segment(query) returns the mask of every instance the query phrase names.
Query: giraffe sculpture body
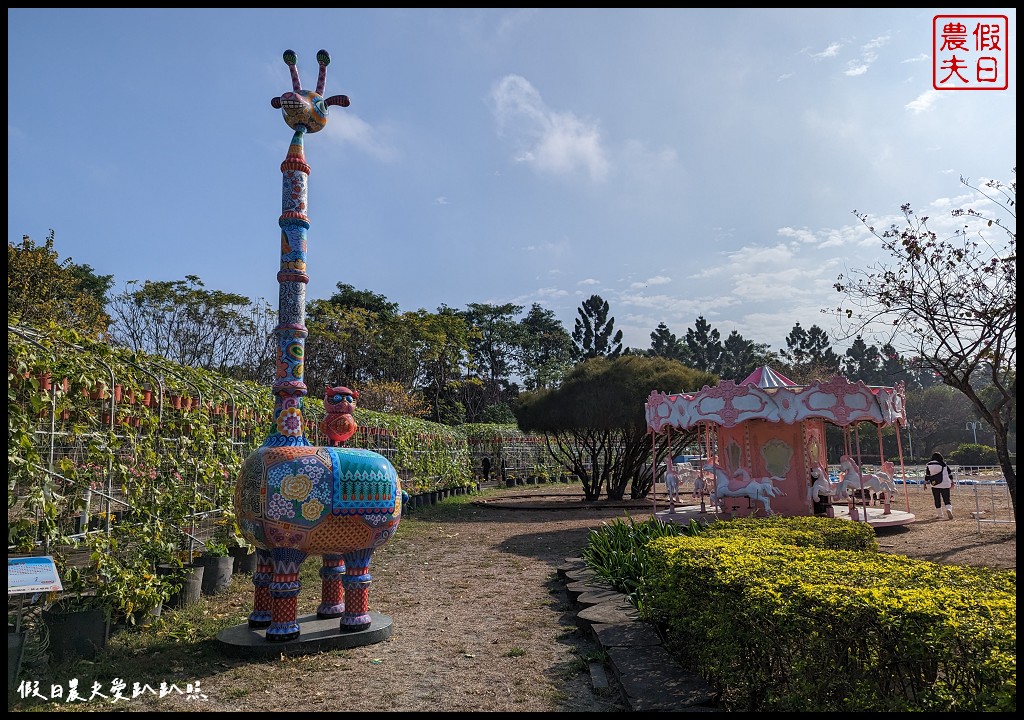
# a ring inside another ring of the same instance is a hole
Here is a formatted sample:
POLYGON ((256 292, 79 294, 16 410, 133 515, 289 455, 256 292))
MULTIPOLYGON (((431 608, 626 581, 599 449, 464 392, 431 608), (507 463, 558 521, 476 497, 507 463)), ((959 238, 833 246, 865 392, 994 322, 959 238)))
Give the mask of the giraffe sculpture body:
POLYGON ((283 57, 290 70, 293 89, 271 100, 294 133, 281 169, 283 175, 279 285, 279 322, 275 330, 277 341, 274 429, 263 445, 246 458, 235 486, 236 515, 243 535, 257 547, 258 565, 254 576, 254 608, 248 619, 249 628, 266 628, 266 640, 282 642, 298 638, 301 632, 297 617, 297 598, 300 591, 299 570, 308 555, 322 555, 322 592, 317 618, 339 618, 340 631, 363 631, 373 622, 368 609, 369 567, 373 551, 392 537, 400 522, 404 494, 394 467, 383 455, 364 449, 313 446, 304 435, 303 400, 308 391, 304 381, 305 299, 306 275, 307 189, 309 169, 304 156, 304 137, 326 126, 328 106, 348 107, 349 101, 344 94, 323 98, 329 54, 324 50, 318 52, 319 75, 315 92, 301 89, 294 51, 287 50, 283 57))

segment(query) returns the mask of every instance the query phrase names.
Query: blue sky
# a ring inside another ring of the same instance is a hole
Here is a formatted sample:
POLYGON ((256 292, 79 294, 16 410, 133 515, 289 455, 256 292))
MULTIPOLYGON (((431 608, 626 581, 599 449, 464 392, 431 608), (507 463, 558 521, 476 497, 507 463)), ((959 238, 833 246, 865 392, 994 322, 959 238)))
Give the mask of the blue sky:
POLYGON ((780 350, 795 322, 833 329, 828 309, 841 299, 831 287, 839 274, 881 258, 879 244, 852 215, 868 212, 881 228, 908 202, 941 232, 951 207, 983 207, 958 178, 1016 180, 1016 30, 1014 9, 332 9, 8 9, 8 238, 17 243, 26 234, 41 243, 54 228, 57 252, 116 280, 179 280, 197 274, 209 288, 266 299, 277 308, 282 162, 292 133, 269 101, 292 88, 282 52, 294 49, 303 88, 315 88, 319 48, 331 52, 325 95, 348 94, 352 106, 331 108, 327 128, 305 139, 309 176, 308 299, 330 297, 339 281, 381 294, 405 311, 482 303, 542 304, 572 330, 578 306, 595 292, 606 299, 628 346, 647 348, 660 321, 681 337, 701 315, 716 328, 780 350), (932 19, 935 14, 1009 16, 1008 90, 933 91, 932 19))

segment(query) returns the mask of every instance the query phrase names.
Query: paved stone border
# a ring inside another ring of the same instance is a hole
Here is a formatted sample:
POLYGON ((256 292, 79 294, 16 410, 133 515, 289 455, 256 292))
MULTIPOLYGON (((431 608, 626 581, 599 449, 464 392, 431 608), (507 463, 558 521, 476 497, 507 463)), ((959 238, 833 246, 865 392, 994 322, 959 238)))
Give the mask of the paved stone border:
POLYGON ((558 578, 565 584, 568 597, 578 609, 576 622, 577 626, 592 633, 607 655, 624 700, 632 711, 705 712, 722 711, 717 702, 717 695, 702 678, 684 669, 673 656, 666 651, 653 627, 639 620, 635 609, 627 597, 598 580, 581 558, 566 558, 565 563, 557 569, 558 578))

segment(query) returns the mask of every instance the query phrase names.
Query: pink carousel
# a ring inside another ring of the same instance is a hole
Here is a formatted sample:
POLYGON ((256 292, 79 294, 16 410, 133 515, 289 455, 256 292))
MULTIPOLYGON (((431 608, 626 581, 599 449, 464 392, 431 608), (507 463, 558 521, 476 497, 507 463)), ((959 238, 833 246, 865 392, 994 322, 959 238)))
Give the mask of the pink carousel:
MULTIPOLYGON (((718 517, 824 515, 866 522, 877 527, 914 523, 905 481, 903 487, 904 512, 891 507, 897 496, 896 465, 905 479, 899 431, 897 435, 898 463, 885 459, 881 430, 889 426, 903 427, 906 423, 904 386, 886 387, 870 386, 838 376, 800 386, 764 365, 740 383, 728 380, 693 394, 652 392, 645 406, 648 432, 656 436, 677 431, 697 431, 706 460, 698 467, 694 490, 700 501, 700 513, 712 512, 718 517), (834 464, 826 457, 825 424, 842 427, 844 451, 834 464), (872 472, 861 469, 865 443, 876 441, 880 467, 872 472), (875 428, 875 439, 862 437, 860 428, 866 422, 875 428)), ((667 512, 654 514, 676 516, 676 494, 670 494, 667 512)), ((667 474, 679 474, 669 459, 667 474)))

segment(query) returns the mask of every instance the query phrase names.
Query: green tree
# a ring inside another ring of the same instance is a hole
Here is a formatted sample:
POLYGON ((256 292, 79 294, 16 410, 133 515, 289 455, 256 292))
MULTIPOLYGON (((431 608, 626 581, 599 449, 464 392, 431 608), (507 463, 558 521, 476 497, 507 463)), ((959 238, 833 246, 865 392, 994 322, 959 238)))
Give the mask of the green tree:
POLYGON ((845 377, 853 381, 859 380, 870 386, 875 385, 885 385, 882 374, 882 355, 876 345, 868 346, 862 337, 858 336, 844 354, 842 371, 845 377))
POLYGON ((692 391, 715 382, 714 377, 669 359, 630 355, 612 359, 597 356, 573 368, 558 388, 522 393, 514 410, 519 427, 523 432, 544 432, 548 449, 558 464, 581 479, 585 498, 591 502, 599 499, 605 487, 610 500, 622 499, 629 484, 633 498, 645 498, 653 487, 652 462, 659 462, 667 452, 666 441, 662 438, 653 459, 651 437, 647 432, 644 404, 653 390, 692 391))
POLYGON ((422 391, 431 407, 430 419, 439 423, 454 425, 466 423, 466 408, 462 399, 470 356, 470 338, 474 331, 467 325, 463 314, 454 309, 442 307, 436 314, 422 309, 414 313, 407 313, 406 317, 412 328, 412 342, 408 349, 419 371, 415 386, 422 391))
MULTIPOLYGON (((461 313, 467 325, 474 332, 469 336, 470 358, 470 369, 475 371, 483 389, 485 407, 503 402, 517 394, 517 389, 512 389, 512 376, 518 368, 518 361, 524 341, 523 328, 516 318, 524 310, 523 306, 508 303, 499 305, 472 303, 461 313)), ((479 422, 480 418, 470 414, 469 422, 479 422)))
POLYGON ((340 282, 336 284, 337 291, 329 299, 330 304, 344 308, 362 308, 383 318, 393 318, 399 314, 399 308, 398 304, 390 301, 383 295, 367 290, 358 290, 352 285, 340 282))
POLYGON ((907 418, 913 429, 914 453, 921 458, 928 458, 934 452, 938 451, 946 455, 964 442, 973 439, 970 431, 966 430, 966 423, 974 419, 973 409, 970 403, 964 396, 948 386, 940 384, 920 391, 910 391, 907 395, 907 418))
POLYGON ((573 343, 570 335, 552 311, 543 308, 535 302, 520 323, 521 327, 520 335, 522 344, 518 367, 526 390, 531 390, 554 387, 562 378, 572 365, 573 343))
POLYGON ((734 330, 730 334, 723 343, 722 348, 720 374, 722 378, 740 382, 760 366, 777 364, 778 358, 768 345, 747 340, 734 330))
POLYGON ((961 183, 975 192, 979 208, 957 208, 950 213, 958 227, 942 238, 928 226, 929 217, 916 215, 907 203, 900 208, 904 219, 879 232, 871 225, 866 214, 854 213, 879 240, 891 259, 839 276, 834 288, 843 295, 840 332, 850 337, 877 327, 893 345, 918 358, 946 384, 964 394, 994 433, 999 462, 1007 483, 1016 516, 1015 473, 1007 437, 1015 420, 1016 396, 1016 286, 1015 180, 1007 184, 992 179, 977 188, 961 177, 961 183), (984 384, 977 381, 980 373, 985 375, 984 384))
POLYGON ((8 323, 42 327, 52 322, 62 327, 72 328, 88 337, 98 339, 107 332, 110 319, 105 309, 107 293, 113 285, 113 275, 97 275, 88 264, 75 264, 70 257, 60 260, 55 247, 55 232, 51 229, 43 245, 37 245, 28 235, 24 235, 20 244, 9 242, 8 263, 8 323))
POLYGON ((673 334, 665 323, 661 322, 651 334, 651 345, 647 355, 654 357, 662 357, 686 363, 686 348, 683 342, 673 334))
POLYGON ((805 329, 798 322, 786 338, 787 349, 781 352, 782 358, 788 363, 786 368, 791 379, 799 383, 808 383, 817 379, 824 380, 840 372, 841 360, 831 347, 831 342, 827 333, 817 325, 813 325, 809 330, 805 329))
POLYGON ((720 332, 709 324, 701 315, 696 320, 694 328, 688 329, 684 339, 686 347, 686 355, 691 366, 699 370, 721 376, 724 349, 722 344, 720 332))
POLYGON ((310 302, 307 306, 307 323, 309 334, 306 345, 306 363, 307 383, 311 388, 326 385, 348 384, 352 386, 363 386, 372 382, 399 383, 411 390, 419 370, 407 348, 412 339, 407 317, 399 313, 398 305, 369 290, 358 290, 349 284, 337 283, 337 291, 329 299, 310 302))
POLYGON ((572 335, 575 351, 575 359, 579 362, 598 357, 616 358, 623 353, 622 339, 623 333, 614 329, 615 317, 609 317, 609 303, 595 294, 582 303, 577 310, 577 317, 572 335))
POLYGON ((377 314, 362 307, 348 307, 336 305, 328 300, 316 300, 307 304, 306 322, 308 333, 305 343, 304 372, 305 381, 312 394, 318 396, 324 387, 344 385, 357 389, 372 380, 379 380, 376 339, 382 335, 379 331, 380 319, 377 314))
MULTIPOLYGON (((109 306, 113 322, 109 328, 112 342, 137 352, 144 352, 161 356, 183 365, 224 373, 251 360, 244 355, 253 349, 253 339, 259 335, 258 314, 249 298, 242 295, 207 289, 198 276, 189 275, 182 281, 129 281, 123 290, 112 298, 109 306)), ((270 348, 268 339, 260 339, 264 348, 270 348)))

